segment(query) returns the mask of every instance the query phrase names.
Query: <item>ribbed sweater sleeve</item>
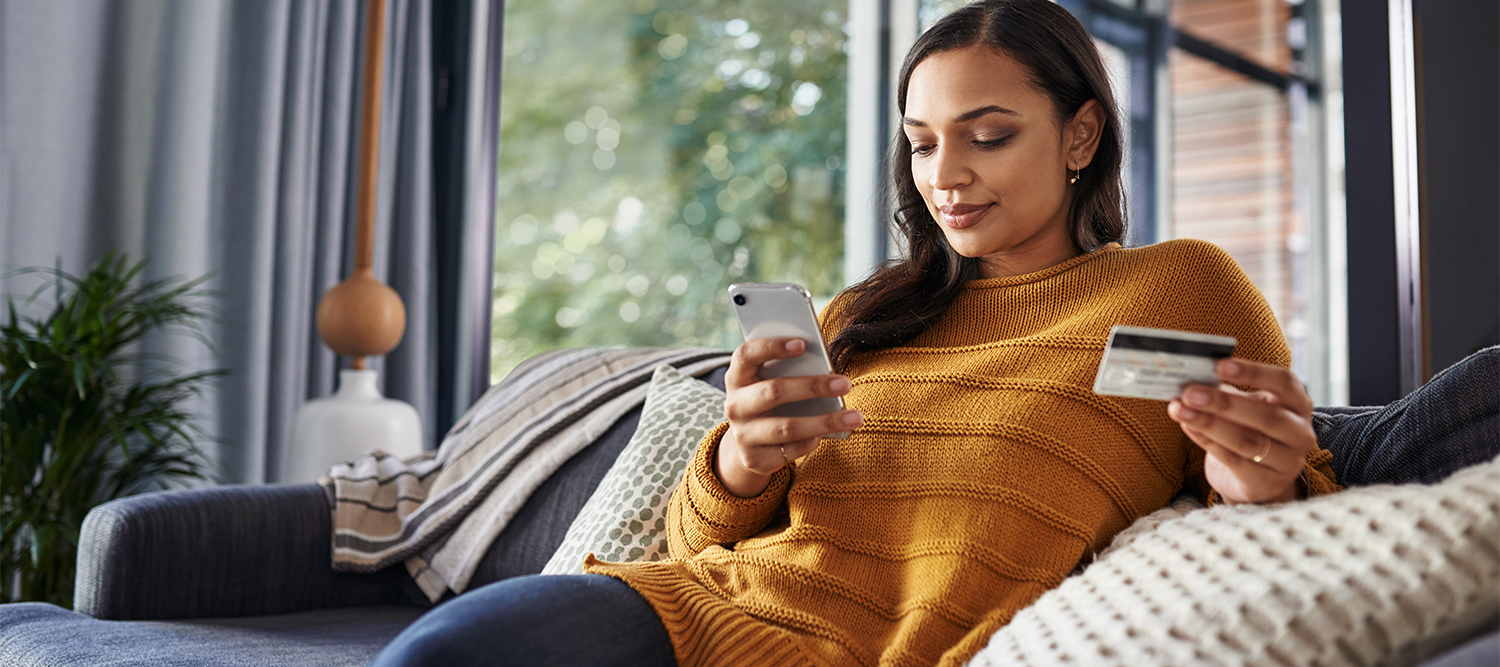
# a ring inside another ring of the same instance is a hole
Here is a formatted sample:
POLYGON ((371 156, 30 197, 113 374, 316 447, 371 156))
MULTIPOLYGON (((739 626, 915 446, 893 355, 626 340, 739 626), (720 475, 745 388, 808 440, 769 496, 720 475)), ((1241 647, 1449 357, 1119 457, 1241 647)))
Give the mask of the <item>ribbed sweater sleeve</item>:
POLYGON ((786 497, 795 464, 790 464, 773 475, 766 490, 753 498, 741 498, 729 493, 713 470, 713 461, 728 426, 726 421, 708 432, 699 445, 682 481, 672 495, 667 513, 669 552, 673 558, 688 558, 715 544, 729 544, 751 537, 767 526, 786 497))
MULTIPOLYGON (((1236 337, 1235 357, 1286 368, 1290 366, 1291 355, 1273 311, 1259 290, 1230 255, 1219 247, 1203 241, 1186 240, 1178 242, 1191 260, 1186 263, 1202 275, 1192 276, 1192 284, 1210 286, 1208 294, 1194 295, 1216 306, 1203 310, 1204 322, 1190 325, 1194 330, 1212 330, 1214 326, 1224 327, 1224 333, 1236 337)), ((1336 482, 1330 465, 1331 453, 1316 447, 1304 459, 1303 482, 1309 497, 1343 490, 1336 482)), ((1195 446, 1189 452, 1184 486, 1206 504, 1213 505, 1219 500, 1204 476, 1204 451, 1195 446)))
POLYGON ((1315 447, 1304 460, 1304 473, 1309 497, 1329 494, 1343 490, 1342 486, 1337 483, 1331 467, 1332 454, 1328 451, 1315 447))

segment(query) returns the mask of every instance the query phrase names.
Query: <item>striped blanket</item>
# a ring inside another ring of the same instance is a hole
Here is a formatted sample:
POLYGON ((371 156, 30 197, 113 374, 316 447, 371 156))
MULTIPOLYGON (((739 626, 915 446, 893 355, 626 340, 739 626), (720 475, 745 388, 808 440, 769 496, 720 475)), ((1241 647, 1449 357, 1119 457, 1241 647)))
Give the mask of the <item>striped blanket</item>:
POLYGON ((705 348, 587 348, 550 351, 530 358, 492 388, 452 427, 437 450, 404 460, 376 451, 350 462, 338 464, 318 481, 328 490, 333 508, 333 568, 338 571, 371 572, 402 561, 425 594, 435 602, 447 591, 463 592, 486 550, 536 488, 571 457, 599 437, 623 415, 643 403, 653 368, 667 363, 693 376, 728 363, 728 352, 705 348))

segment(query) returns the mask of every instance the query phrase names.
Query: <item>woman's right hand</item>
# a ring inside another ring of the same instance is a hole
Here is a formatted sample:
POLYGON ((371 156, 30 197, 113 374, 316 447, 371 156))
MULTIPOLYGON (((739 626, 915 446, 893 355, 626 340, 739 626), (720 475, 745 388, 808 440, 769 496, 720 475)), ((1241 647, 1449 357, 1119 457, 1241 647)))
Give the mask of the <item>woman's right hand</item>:
POLYGON ((725 377, 728 429, 721 441, 715 461, 716 473, 728 491, 738 497, 755 497, 766 489, 772 475, 792 461, 813 452, 825 435, 853 430, 863 422, 862 414, 856 410, 845 410, 811 417, 780 417, 769 414, 772 409, 783 404, 812 398, 842 396, 850 390, 849 380, 840 374, 760 380, 759 371, 767 361, 797 357, 805 351, 806 343, 797 337, 748 340, 735 350, 725 377))

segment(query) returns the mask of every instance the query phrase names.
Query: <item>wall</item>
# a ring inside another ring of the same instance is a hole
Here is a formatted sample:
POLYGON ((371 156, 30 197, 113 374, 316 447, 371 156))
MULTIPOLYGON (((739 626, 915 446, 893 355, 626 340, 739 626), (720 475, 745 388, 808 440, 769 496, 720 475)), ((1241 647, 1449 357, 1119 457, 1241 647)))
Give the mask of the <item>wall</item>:
POLYGON ((1417 31, 1419 120, 1426 311, 1427 369, 1430 376, 1483 346, 1500 344, 1500 4, 1489 0, 1417 0, 1414 4, 1417 31))
MULTIPOLYGON (((1425 359, 1429 376, 1479 347, 1496 342, 1500 320, 1500 172, 1500 120, 1496 93, 1500 85, 1500 21, 1494 0, 1415 0, 1419 109, 1419 150, 1424 256, 1425 359)), ((1341 3, 1344 65, 1351 404, 1384 404, 1400 397, 1392 170, 1389 34, 1383 2, 1377 12, 1368 1, 1346 0, 1341 3)))

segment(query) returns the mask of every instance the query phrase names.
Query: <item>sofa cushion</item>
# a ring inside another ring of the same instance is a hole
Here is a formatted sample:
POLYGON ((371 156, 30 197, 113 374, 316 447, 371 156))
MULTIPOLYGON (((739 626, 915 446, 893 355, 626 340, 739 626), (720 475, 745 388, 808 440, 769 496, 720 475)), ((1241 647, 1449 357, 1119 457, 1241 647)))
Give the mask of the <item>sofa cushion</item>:
POLYGON ((659 560, 667 556, 666 517, 668 502, 704 434, 723 419, 725 393, 664 364, 654 371, 638 426, 631 440, 572 523, 562 543, 541 573, 546 574, 582 574, 584 556, 591 553, 601 560, 619 562, 659 560))
MULTIPOLYGON (((606 433, 566 463, 534 492, 486 552, 469 584, 471 588, 514 576, 539 573, 559 547, 570 525, 631 438, 639 422, 641 410, 636 409, 620 418, 606 433)), ((699 377, 703 382, 723 390, 726 368, 721 367, 699 377)))
POLYGON ((1437 485, 1367 486, 1299 502, 1268 506, 1222 506, 1204 510, 1186 500, 1142 518, 1125 531, 1085 570, 1044 595, 995 634, 971 665, 1051 665, 1069 662, 1102 665, 1189 664, 1256 664, 1297 665, 1358 664, 1411 665, 1493 626, 1500 609, 1500 463, 1499 459, 1463 470, 1437 485))
POLYGON ((1494 667, 1500 664, 1500 631, 1492 630, 1489 634, 1472 640, 1423 664, 1422 667, 1494 667))
POLYGON ((325 666, 364 665, 389 641, 423 612, 417 608, 396 605, 353 607, 243 618, 178 621, 104 621, 48 604, 20 603, 0 606, 0 662, 9 667, 88 667, 112 665, 151 665, 155 667, 325 666))

